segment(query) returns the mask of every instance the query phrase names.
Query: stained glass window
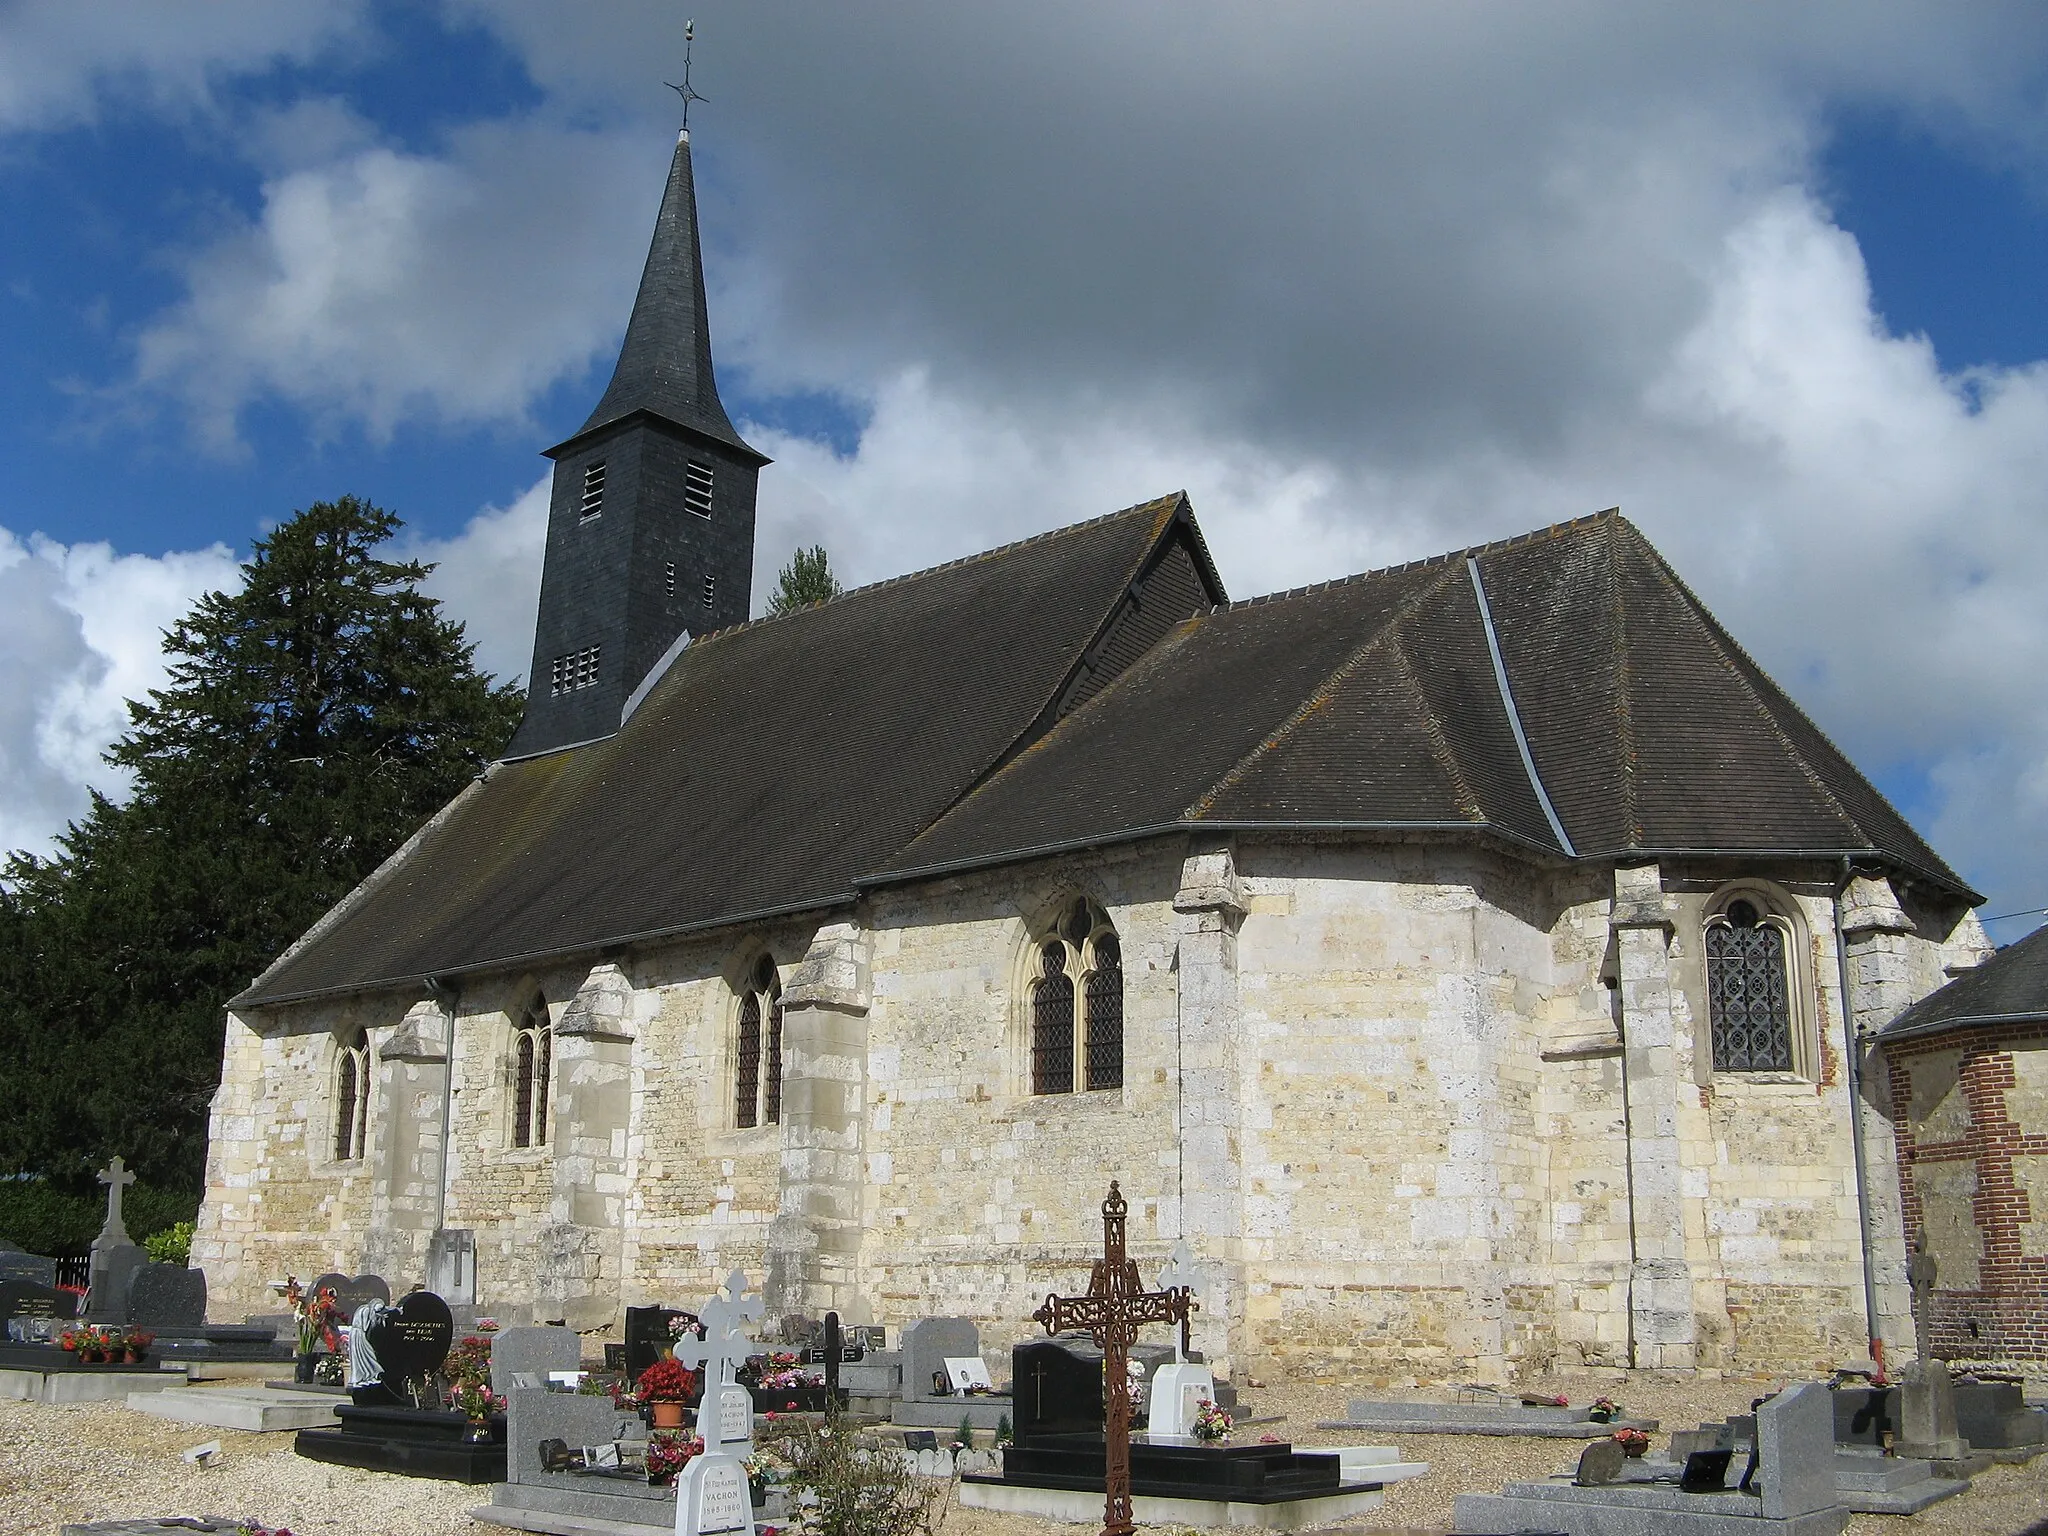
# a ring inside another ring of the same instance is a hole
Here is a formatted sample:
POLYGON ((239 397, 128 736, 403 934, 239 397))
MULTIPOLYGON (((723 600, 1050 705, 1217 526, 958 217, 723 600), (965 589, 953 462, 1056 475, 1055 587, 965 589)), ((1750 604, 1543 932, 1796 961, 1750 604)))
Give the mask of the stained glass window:
POLYGON ((369 1092, 368 1043, 366 1031, 358 1030, 339 1051, 336 1065, 334 1158, 338 1161, 358 1160, 364 1153, 369 1092))
POLYGON ((761 1001, 759 993, 749 990, 742 999, 739 1017, 736 1098, 736 1124, 743 1129, 758 1124, 758 1096, 762 1041, 761 1034, 761 1001))
POLYGON ((1794 1069, 1790 985, 1783 929, 1765 919, 1753 902, 1737 900, 1705 932, 1709 1013, 1715 1069, 1730 1071, 1789 1071, 1794 1069))
POLYGON ((1086 1023, 1086 1063, 1087 1087, 1090 1091, 1122 1087, 1123 1075, 1123 980, 1119 944, 1113 933, 1103 933, 1096 938, 1093 947, 1093 964, 1085 983, 1086 1023))

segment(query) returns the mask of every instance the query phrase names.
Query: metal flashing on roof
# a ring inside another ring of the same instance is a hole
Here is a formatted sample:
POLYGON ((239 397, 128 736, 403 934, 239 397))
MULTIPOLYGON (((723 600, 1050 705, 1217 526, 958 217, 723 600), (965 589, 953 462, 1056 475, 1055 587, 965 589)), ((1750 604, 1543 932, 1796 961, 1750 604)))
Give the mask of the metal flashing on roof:
POLYGON ((1551 829, 1567 855, 1576 856, 1576 851, 1543 784, 1530 750, 1528 739, 1516 707, 1486 596, 1477 557, 1467 556, 1466 566, 1479 612, 1502 703, 1526 774, 1551 829))

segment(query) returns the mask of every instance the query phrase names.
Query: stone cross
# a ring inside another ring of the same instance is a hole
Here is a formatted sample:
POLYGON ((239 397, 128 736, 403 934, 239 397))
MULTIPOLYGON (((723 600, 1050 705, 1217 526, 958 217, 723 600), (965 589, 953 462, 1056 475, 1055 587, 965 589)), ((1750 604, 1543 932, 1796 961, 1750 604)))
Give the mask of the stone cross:
POLYGON ((98 1181, 108 1186, 108 1210, 105 1224, 99 1236, 100 1241, 112 1244, 130 1244, 132 1240, 125 1228, 122 1209, 124 1188, 136 1182, 136 1175, 125 1169, 122 1158, 117 1155, 111 1161, 109 1166, 97 1174, 98 1181))
POLYGON ((1186 1293, 1189 1299, 1175 1339, 1175 1363, 1185 1363, 1190 1348, 1190 1316, 1198 1307, 1191 1294, 1200 1281, 1200 1274, 1187 1241, 1182 1237, 1171 1251, 1168 1261, 1157 1277, 1157 1285, 1161 1291, 1186 1293))
POLYGON ((687 1334, 673 1345, 673 1356, 685 1366, 704 1366, 703 1382, 707 1395, 736 1378, 737 1367, 750 1355, 753 1341, 746 1336, 743 1325, 764 1316, 764 1302, 759 1295, 747 1299, 748 1280, 741 1270, 730 1273, 724 1287, 699 1309, 699 1321, 704 1333, 701 1340, 687 1334))
POLYGON ((1052 1335, 1065 1330, 1086 1331, 1104 1351, 1103 1374, 1105 1401, 1105 1508, 1103 1536, 1132 1536, 1134 1525, 1130 1483, 1129 1443, 1131 1408, 1128 1379, 1129 1351, 1140 1325, 1149 1322, 1185 1323, 1190 1299, 1186 1289, 1145 1292, 1136 1263, 1126 1255, 1127 1204, 1114 1180, 1101 1207, 1104 1229, 1104 1258, 1094 1263, 1088 1293, 1080 1297, 1049 1296, 1033 1317, 1052 1335))
POLYGON ((1913 1318, 1916 1336, 1916 1356, 1923 1362, 1930 1358, 1931 1340, 1931 1304, 1938 1271, 1937 1261, 1927 1246, 1926 1234, 1923 1228, 1916 1242, 1913 1254, 1908 1265, 1908 1277, 1911 1288, 1913 1318))

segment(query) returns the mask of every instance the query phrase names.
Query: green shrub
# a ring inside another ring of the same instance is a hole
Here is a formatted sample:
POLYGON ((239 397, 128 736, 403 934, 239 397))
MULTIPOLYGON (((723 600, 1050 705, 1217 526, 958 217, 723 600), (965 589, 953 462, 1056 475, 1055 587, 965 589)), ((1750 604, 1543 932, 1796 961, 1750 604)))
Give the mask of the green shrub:
POLYGON ((195 1231, 195 1223, 189 1220, 178 1222, 144 1238, 143 1246, 152 1262, 182 1265, 189 1264, 190 1250, 195 1231))
MULTIPOLYGON (((105 1190, 82 1194, 68 1193, 38 1178, 0 1178, 0 1235, 28 1252, 53 1255, 80 1253, 89 1247, 105 1222, 105 1190)), ((200 1200, 196 1192, 165 1190, 139 1183, 127 1189, 124 1199, 124 1221, 131 1232, 155 1233, 195 1220, 200 1200)))

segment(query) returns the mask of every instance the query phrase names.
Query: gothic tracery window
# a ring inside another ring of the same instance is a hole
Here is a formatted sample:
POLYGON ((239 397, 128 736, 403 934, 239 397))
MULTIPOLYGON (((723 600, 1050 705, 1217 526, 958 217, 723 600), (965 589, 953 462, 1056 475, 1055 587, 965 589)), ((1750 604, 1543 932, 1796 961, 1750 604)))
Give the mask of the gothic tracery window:
POLYGON ((1119 940, 1105 912, 1081 897, 1064 910, 1054 930, 1037 942, 1029 1000, 1030 1081, 1032 1093, 1043 1095, 1114 1089, 1122 1087, 1124 1020, 1123 977, 1119 940))
POLYGON ((758 961, 739 1000, 735 1084, 735 1125, 745 1128, 780 1122, 782 1100, 782 1036, 783 1014, 778 971, 772 957, 764 954, 758 961))
POLYGON ((518 1148, 540 1147, 547 1144, 552 1060, 552 1028, 545 1000, 536 998, 526 1011, 514 1038, 515 1066, 513 1117, 513 1145, 518 1148))
POLYGON ((365 1149, 370 1086, 368 1037, 365 1030, 358 1028, 340 1044, 336 1052, 334 1094, 335 1119, 333 1156, 336 1161, 350 1161, 362 1158, 365 1149))
POLYGON ((1708 1007, 1714 1069, 1721 1071, 1796 1071, 1795 1010, 1787 924, 1748 896, 1738 896, 1708 920, 1705 935, 1708 1007))

